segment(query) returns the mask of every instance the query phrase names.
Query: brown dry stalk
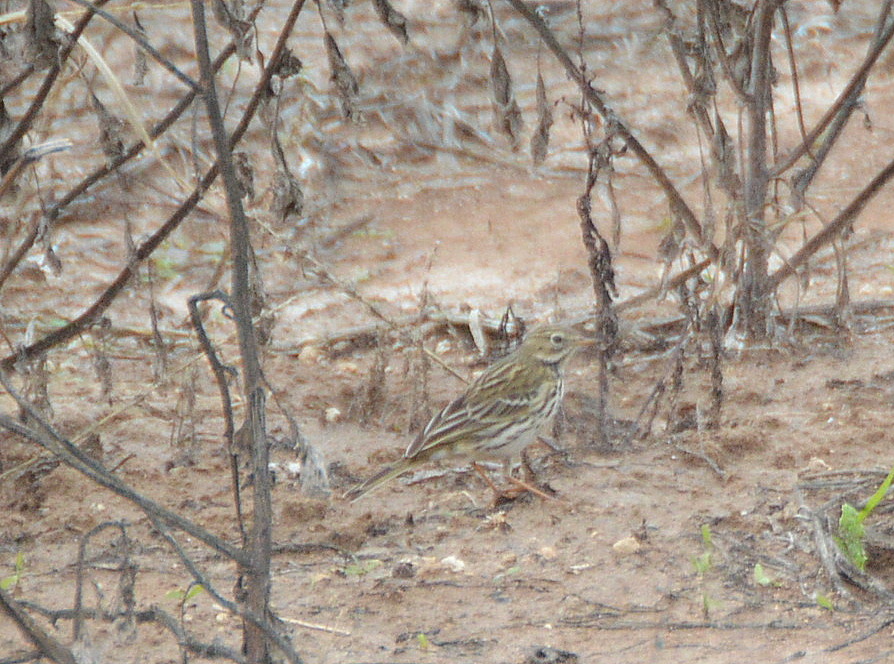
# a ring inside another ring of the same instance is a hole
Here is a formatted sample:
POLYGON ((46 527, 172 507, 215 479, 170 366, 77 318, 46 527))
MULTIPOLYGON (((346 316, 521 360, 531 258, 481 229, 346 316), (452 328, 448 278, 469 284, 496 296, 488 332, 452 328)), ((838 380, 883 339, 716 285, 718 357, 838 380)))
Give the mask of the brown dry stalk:
POLYGON ((773 291, 786 279, 796 273, 796 269, 805 263, 820 249, 844 232, 874 197, 894 176, 894 159, 885 168, 880 171, 860 193, 827 225, 809 240, 792 256, 768 278, 768 290, 773 291))
POLYGON ((647 169, 664 192, 669 202, 673 214, 678 215, 688 232, 711 258, 716 258, 720 252, 713 243, 706 242, 701 225, 692 209, 686 202, 667 174, 650 153, 639 141, 623 121, 608 105, 597 90, 592 86, 588 77, 572 60, 565 49, 561 46, 550 28, 524 0, 506 0, 534 29, 563 67, 568 75, 578 86, 586 99, 622 139, 647 169))
POLYGON ((35 95, 28 109, 15 127, 0 146, 0 163, 4 163, 7 156, 12 153, 25 134, 29 131, 70 54, 77 44, 79 38, 95 14, 94 9, 106 4, 107 0, 97 0, 86 11, 82 16, 71 33, 66 43, 55 56, 41 86, 35 95))
POLYGON ((41 654, 57 664, 77 664, 77 661, 71 651, 38 624, 6 590, 0 587, 0 608, 19 628, 30 641, 39 649, 41 654))
MULTIPOLYGON (((96 321, 130 282, 140 263, 148 258, 194 209, 218 175, 218 166, 216 162, 206 172, 190 196, 185 199, 171 217, 145 241, 138 247, 128 263, 94 303, 72 321, 0 361, 0 368, 10 372, 19 358, 30 359, 60 344, 71 340, 96 321)), ((256 112, 262 99, 266 96, 269 83, 278 65, 279 59, 284 52, 286 41, 304 4, 304 0, 297 0, 285 22, 278 39, 242 116, 230 137, 230 145, 236 145, 243 136, 256 112)), ((142 149, 137 146, 135 153, 142 149)))

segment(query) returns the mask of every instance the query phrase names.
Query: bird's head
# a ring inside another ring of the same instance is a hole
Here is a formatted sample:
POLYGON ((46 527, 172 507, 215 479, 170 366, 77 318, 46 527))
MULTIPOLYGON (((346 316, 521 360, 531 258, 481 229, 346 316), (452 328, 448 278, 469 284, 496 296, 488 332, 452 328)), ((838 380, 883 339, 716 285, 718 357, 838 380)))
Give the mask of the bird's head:
POLYGON ((569 327, 553 325, 537 327, 526 337, 519 349, 519 353, 527 356, 549 365, 563 365, 565 361, 569 359, 578 348, 595 343, 595 340, 586 337, 569 327))

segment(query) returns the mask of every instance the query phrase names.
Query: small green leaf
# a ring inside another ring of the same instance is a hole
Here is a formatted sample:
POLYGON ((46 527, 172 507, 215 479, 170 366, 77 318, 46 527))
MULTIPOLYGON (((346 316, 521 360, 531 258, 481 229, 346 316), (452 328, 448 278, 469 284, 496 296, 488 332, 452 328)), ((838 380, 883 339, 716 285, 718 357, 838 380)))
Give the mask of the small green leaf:
POLYGON ((833 611, 834 607, 832 600, 828 596, 818 594, 816 597, 816 601, 819 606, 828 610, 833 611))
POLYGON ((770 586, 777 587, 781 586, 781 582, 773 579, 767 575, 763 567, 760 563, 756 563, 754 567, 754 579, 757 584, 765 587, 770 586))
POLYGON ((181 602, 185 602, 193 598, 205 590, 201 584, 192 584, 185 589, 180 589, 180 588, 169 591, 165 596, 169 599, 173 599, 181 602))
POLYGON ((421 632, 417 634, 416 638, 420 648, 424 650, 430 649, 432 644, 431 643, 425 634, 421 632))
POLYGON ((894 479, 894 468, 893 467, 886 478, 869 500, 866 505, 857 516, 858 520, 862 523, 872 512, 886 495, 894 479))
POLYGON ((343 573, 347 576, 362 576, 381 566, 383 562, 377 559, 373 559, 365 562, 357 562, 346 565, 343 569, 343 573))
POLYGON ((706 548, 713 549, 713 545, 712 534, 710 528, 706 523, 701 526, 701 534, 703 542, 706 548))
POLYGON ((18 551, 14 565, 15 572, 7 577, 0 578, 0 589, 7 590, 17 585, 21 580, 24 574, 25 568, 25 557, 23 551, 18 551))
POLYGON ((720 606, 720 601, 713 598, 705 591, 702 595, 702 607, 704 615, 708 616, 712 610, 720 606))
POLYGON ((692 559, 693 566, 697 574, 702 575, 709 571, 712 567, 712 552, 707 551, 692 559))
POLYGON ((868 557, 864 545, 865 530, 859 513, 854 507, 847 503, 842 506, 838 529, 838 535, 835 539, 840 549, 851 562, 861 571, 865 570, 868 557))

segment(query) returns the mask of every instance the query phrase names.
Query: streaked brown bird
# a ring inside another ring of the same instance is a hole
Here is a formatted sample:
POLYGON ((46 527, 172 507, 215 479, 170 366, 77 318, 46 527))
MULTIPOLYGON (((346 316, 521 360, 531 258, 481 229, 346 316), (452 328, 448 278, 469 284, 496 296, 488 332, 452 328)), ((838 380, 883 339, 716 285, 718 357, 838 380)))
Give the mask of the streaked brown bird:
POLYGON ((516 350, 492 365, 470 384, 462 395, 450 403, 433 418, 409 446, 400 460, 384 468, 346 493, 345 497, 353 502, 406 472, 430 461, 459 459, 471 461, 478 471, 477 461, 488 460, 502 461, 507 469, 537 437, 539 432, 552 421, 559 409, 564 392, 563 373, 566 364, 578 348, 593 342, 568 327, 549 325, 534 329, 516 350))

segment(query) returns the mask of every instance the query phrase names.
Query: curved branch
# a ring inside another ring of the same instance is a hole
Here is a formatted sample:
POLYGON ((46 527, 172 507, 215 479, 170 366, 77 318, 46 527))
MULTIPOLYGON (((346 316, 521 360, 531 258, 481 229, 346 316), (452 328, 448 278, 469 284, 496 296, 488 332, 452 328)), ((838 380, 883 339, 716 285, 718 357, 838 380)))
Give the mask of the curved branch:
POLYGON ((836 100, 799 145, 770 169, 769 175, 771 179, 779 176, 793 166, 804 154, 808 153, 832 122, 841 114, 849 114, 856 105, 856 100, 862 93, 871 70, 894 35, 894 21, 883 27, 890 11, 890 2, 886 2, 882 10, 877 35, 863 63, 854 74, 846 88, 840 93, 836 100))
MULTIPOLYGON (((72 321, 0 361, 0 368, 11 372, 19 359, 30 359, 58 345, 74 338, 101 316, 130 281, 140 263, 148 257, 179 225, 196 206, 218 175, 218 166, 216 162, 208 170, 193 192, 166 222, 137 249, 129 262, 115 279, 89 308, 72 321)), ((239 142, 247 129, 268 89, 270 81, 279 64, 287 40, 303 2, 299 1, 288 18, 286 24, 249 101, 239 123, 234 129, 230 137, 231 147, 239 142)))
POLYGON ((67 42, 60 50, 30 106, 15 128, 0 146, 0 163, 7 161, 7 157, 31 127, 57 78, 75 46, 79 38, 95 14, 94 9, 106 4, 107 0, 97 0, 94 4, 90 5, 73 30, 67 37, 67 42))
POLYGON ((161 506, 137 492, 124 482, 59 434, 41 419, 39 415, 14 389, 5 374, 0 373, 0 382, 7 391, 28 414, 32 421, 38 422, 43 431, 37 431, 26 426, 5 415, 0 415, 0 428, 27 439, 50 451, 59 457, 68 465, 85 475, 98 484, 110 490, 141 508, 151 518, 156 518, 187 533, 226 556, 242 564, 248 563, 248 554, 210 533, 196 524, 161 506))
POLYGON ((804 263, 821 248, 827 244, 842 232, 861 213, 863 209, 872 199, 894 176, 894 159, 854 198, 854 200, 827 225, 809 240, 787 261, 775 272, 769 277, 768 286, 771 291, 776 289, 786 278, 795 274, 796 268, 804 263))
POLYGON ((625 141, 632 151, 636 155, 665 193, 673 212, 678 215, 689 233, 708 254, 712 258, 720 254, 715 245, 705 240, 702 228, 695 215, 666 173, 624 123, 605 102, 559 43, 553 33, 540 16, 521 0, 506 0, 536 31, 544 42, 564 68, 571 79, 576 82, 585 97, 605 120, 625 141))

